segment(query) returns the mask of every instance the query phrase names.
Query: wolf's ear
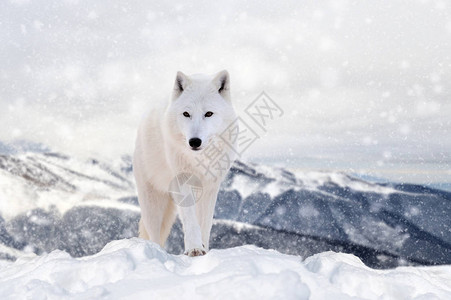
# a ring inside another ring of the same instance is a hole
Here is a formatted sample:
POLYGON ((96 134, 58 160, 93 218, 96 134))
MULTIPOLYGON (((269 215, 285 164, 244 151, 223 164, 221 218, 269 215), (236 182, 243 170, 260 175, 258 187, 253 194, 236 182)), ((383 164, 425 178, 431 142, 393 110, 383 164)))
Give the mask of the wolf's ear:
POLYGON ((185 75, 185 74, 180 71, 178 71, 176 77, 174 85, 173 100, 177 98, 183 92, 187 85, 189 81, 188 76, 185 75))
POLYGON ((225 99, 230 100, 230 79, 229 74, 227 70, 224 70, 219 72, 214 76, 213 82, 219 94, 225 98, 225 99))

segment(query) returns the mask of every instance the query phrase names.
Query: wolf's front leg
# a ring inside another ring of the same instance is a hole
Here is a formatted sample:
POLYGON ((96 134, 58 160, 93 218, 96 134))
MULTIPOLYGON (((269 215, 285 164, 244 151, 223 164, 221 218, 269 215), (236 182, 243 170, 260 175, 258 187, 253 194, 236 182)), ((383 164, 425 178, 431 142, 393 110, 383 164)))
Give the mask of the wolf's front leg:
POLYGON ((219 189, 219 185, 210 189, 205 189, 201 199, 196 203, 197 214, 200 226, 201 226, 202 241, 205 248, 207 252, 209 249, 209 242, 215 208, 218 193, 219 189))
POLYGON ((201 230, 197 220, 195 204, 187 207, 178 206, 179 214, 183 226, 184 236, 185 254, 189 256, 200 256, 206 254, 206 250, 202 244, 201 230))

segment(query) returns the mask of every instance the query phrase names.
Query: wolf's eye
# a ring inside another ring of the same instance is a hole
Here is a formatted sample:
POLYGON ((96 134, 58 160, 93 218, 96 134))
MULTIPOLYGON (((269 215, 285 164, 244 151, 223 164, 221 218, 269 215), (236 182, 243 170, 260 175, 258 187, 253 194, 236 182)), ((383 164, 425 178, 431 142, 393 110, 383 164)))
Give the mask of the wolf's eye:
POLYGON ((209 111, 205 114, 205 117, 211 117, 213 114, 213 112, 209 111))
POLYGON ((183 116, 187 117, 188 119, 190 116, 190 114, 189 113, 185 111, 184 113, 183 111, 183 116))

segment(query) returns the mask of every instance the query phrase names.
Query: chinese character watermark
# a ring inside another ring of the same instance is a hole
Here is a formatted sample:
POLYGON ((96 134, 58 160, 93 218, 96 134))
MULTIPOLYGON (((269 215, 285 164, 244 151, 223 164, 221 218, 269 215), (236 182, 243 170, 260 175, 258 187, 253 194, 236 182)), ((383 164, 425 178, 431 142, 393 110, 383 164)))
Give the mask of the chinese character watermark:
POLYGON ((219 137, 225 142, 225 144, 229 147, 236 153, 240 156, 260 137, 242 118, 239 117, 233 121, 219 137))
POLYGON ((266 132, 266 128, 268 120, 273 120, 277 117, 281 117, 284 113, 280 106, 274 101, 263 91, 245 110, 246 114, 257 124, 261 127, 260 128, 266 132))
MULTIPOLYGON (((266 128, 271 121, 282 116, 284 113, 281 107, 263 91, 245 110, 246 115, 251 119, 250 123, 244 121, 241 117, 237 117, 219 136, 219 139, 213 141, 195 158, 197 162, 196 167, 199 167, 204 176, 209 178, 214 181, 218 181, 218 177, 223 177, 230 168, 234 160, 229 155, 229 151, 224 151, 225 146, 241 157, 246 150, 256 141, 261 137, 257 132, 258 131, 249 124, 255 124, 266 133, 266 128)), ((181 173, 174 178, 171 182, 169 192, 177 205, 186 207, 195 204, 200 198, 202 194, 202 189, 201 180, 192 174, 186 173, 181 173)))

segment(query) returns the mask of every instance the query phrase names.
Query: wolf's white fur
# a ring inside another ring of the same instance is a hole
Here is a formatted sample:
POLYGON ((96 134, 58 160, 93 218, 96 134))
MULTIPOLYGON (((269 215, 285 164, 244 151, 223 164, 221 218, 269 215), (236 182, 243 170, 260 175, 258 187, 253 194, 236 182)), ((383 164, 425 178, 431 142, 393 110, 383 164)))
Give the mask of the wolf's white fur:
MULTIPOLYGON (((224 70, 212 76, 200 75, 187 76, 178 71, 172 97, 165 111, 153 110, 144 120, 138 130, 136 145, 133 162, 133 168, 138 190, 138 197, 141 210, 141 218, 139 226, 140 237, 148 239, 163 246, 169 234, 177 212, 183 225, 184 233, 185 253, 191 256, 204 254, 209 248, 209 239, 215 205, 220 184, 226 174, 212 168, 208 169, 216 176, 207 173, 195 158, 202 157, 202 151, 212 143, 221 143, 222 152, 227 154, 233 162, 234 154, 230 147, 225 147, 219 136, 236 118, 230 97, 228 72, 224 70), (171 180, 180 172, 186 172, 197 176, 202 183, 203 191, 201 198, 192 207, 181 207, 174 204, 168 191, 171 180), (193 150, 188 143, 191 138, 200 138, 202 143, 198 151, 193 150), (207 111, 213 112, 212 117, 204 117, 207 111), (188 112, 191 117, 184 117, 183 112, 188 112)), ((226 141, 234 146, 233 140, 226 141)))

